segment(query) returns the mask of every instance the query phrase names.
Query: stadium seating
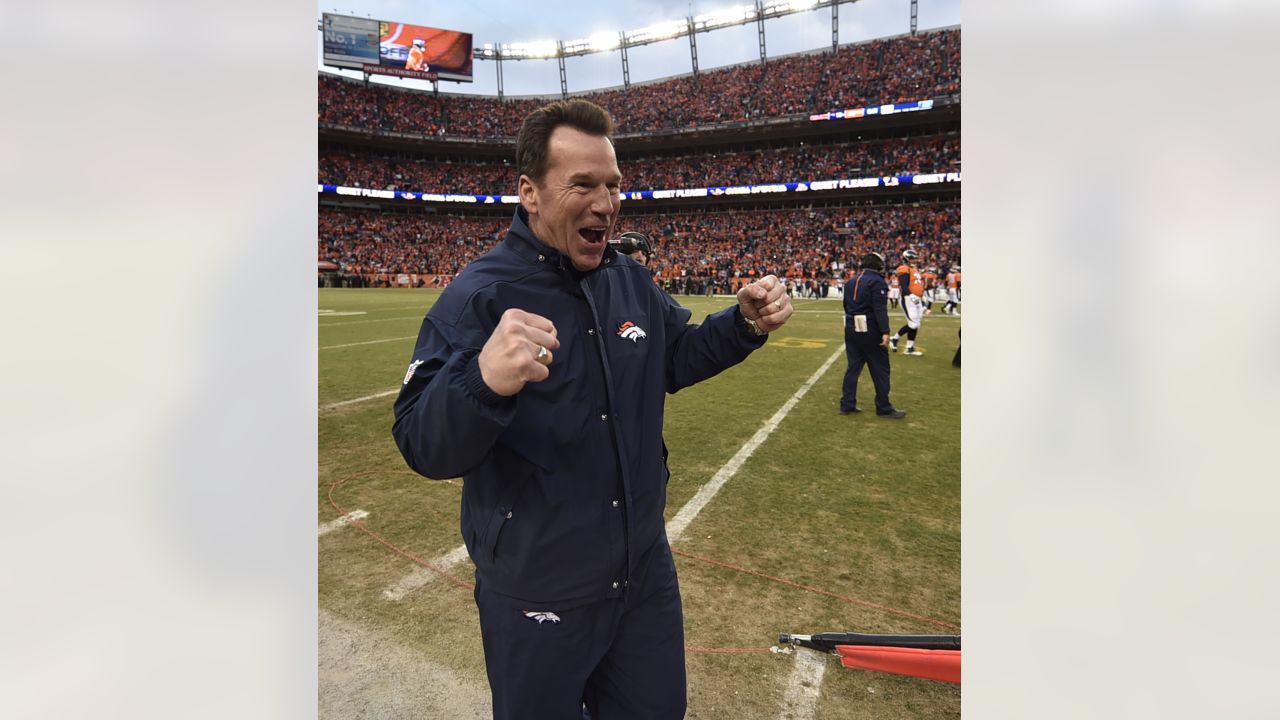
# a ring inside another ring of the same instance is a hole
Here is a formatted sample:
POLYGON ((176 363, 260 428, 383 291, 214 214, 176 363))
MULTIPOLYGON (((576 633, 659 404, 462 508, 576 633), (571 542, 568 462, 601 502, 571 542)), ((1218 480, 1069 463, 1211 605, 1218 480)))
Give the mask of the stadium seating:
MULTIPOLYGON (((645 157, 621 159, 624 190, 669 189, 956 171, 960 169, 959 123, 934 134, 896 132, 863 141, 833 136, 743 141, 734 151, 665 148, 661 139, 686 128, 772 117, 805 116, 814 112, 959 94, 960 30, 952 29, 870 41, 830 51, 775 59, 583 95, 612 111, 619 135, 643 134, 660 140, 648 143, 645 157)), ((727 290, 732 279, 774 274, 802 281, 844 275, 841 269, 869 249, 894 254, 909 246, 921 253, 924 264, 945 267, 960 260, 960 208, 955 191, 935 193, 929 202, 910 205, 894 194, 822 199, 819 204, 848 203, 843 207, 801 207, 809 198, 792 196, 771 199, 769 205, 725 210, 714 202, 681 206, 678 211, 656 213, 642 201, 625 204, 616 232, 636 230, 651 236, 658 249, 651 268, 659 282, 689 290, 684 280, 715 281, 727 290)), ((420 146, 377 141, 371 149, 355 149, 346 137, 323 135, 332 126, 510 143, 522 118, 547 99, 508 99, 428 93, 349 81, 321 72, 319 87, 320 183, 374 189, 493 195, 514 193, 517 175, 511 163, 460 148, 446 162, 420 146)), ((337 264, 340 276, 365 284, 389 283, 388 276, 451 277, 502 238, 512 215, 488 212, 479 218, 465 207, 444 206, 429 214, 398 200, 382 203, 382 210, 333 207, 342 199, 321 199, 317 259, 337 264)))
MULTIPOLYGON (((700 153, 679 157, 619 162, 626 190, 666 189, 888 175, 944 172, 958 169, 960 146, 958 134, 926 137, 715 154, 700 153)), ((475 194, 508 194, 514 192, 517 175, 512 164, 446 162, 390 157, 368 152, 321 151, 319 166, 321 183, 366 188, 475 194)))
MULTIPOLYGON (((849 263, 869 249, 895 253, 909 245, 921 253, 927 263, 942 266, 959 258, 959 204, 901 205, 830 209, 746 210, 629 216, 624 212, 615 231, 639 230, 656 240, 657 252, 651 267, 659 278, 696 277, 747 277, 771 274, 796 278, 815 278, 831 272, 833 263, 849 263)), ((468 218, 325 208, 319 212, 318 258, 336 263, 344 274, 455 274, 502 238, 510 217, 468 218)))
MULTIPOLYGON (((616 120, 619 134, 671 131, 717 123, 806 114, 819 110, 859 107, 932 98, 960 93, 960 30, 941 30, 844 46, 838 50, 774 59, 767 63, 751 63, 629 87, 581 95, 607 108, 616 120)), ((471 138, 512 138, 521 119, 546 99, 515 99, 408 92, 383 85, 352 82, 321 72, 318 99, 320 124, 364 129, 471 138)))

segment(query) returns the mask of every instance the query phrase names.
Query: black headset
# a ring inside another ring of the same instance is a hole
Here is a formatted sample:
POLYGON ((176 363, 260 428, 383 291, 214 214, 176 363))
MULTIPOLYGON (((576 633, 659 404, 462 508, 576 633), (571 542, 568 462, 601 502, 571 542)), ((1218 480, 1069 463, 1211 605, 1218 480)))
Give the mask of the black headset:
POLYGON ((648 259, 652 259, 654 253, 649 239, 642 233, 632 231, 623 233, 618 237, 609 240, 609 244, 613 246, 616 251, 629 256, 635 254, 636 252, 643 251, 648 259))

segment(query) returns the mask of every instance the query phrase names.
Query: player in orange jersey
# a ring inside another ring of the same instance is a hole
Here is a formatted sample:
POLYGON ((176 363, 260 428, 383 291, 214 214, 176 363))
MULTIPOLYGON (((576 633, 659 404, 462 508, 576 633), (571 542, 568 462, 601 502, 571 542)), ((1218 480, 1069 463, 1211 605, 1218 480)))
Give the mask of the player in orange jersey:
POLYGON ((888 303, 889 301, 890 306, 896 309, 899 305, 899 301, 901 296, 900 291, 900 287, 896 273, 889 278, 888 303))
POLYGON ((921 274, 921 278, 924 289, 923 298, 927 315, 931 310, 935 291, 937 287, 938 277, 937 268, 932 267, 928 267, 921 274))
POLYGON ((958 314, 958 306, 960 301, 961 273, 961 267, 958 265, 953 267, 946 277, 946 281, 948 293, 948 301, 944 307, 944 312, 948 314, 958 314))
POLYGON ((429 71, 429 66, 426 60, 425 43, 422 38, 415 38, 406 63, 406 69, 425 72, 429 71))
POLYGON ((890 342, 892 352, 897 352, 900 338, 904 333, 907 337, 906 356, 919 356, 924 354, 914 346, 924 309, 923 299, 924 288, 920 272, 914 265, 919 255, 913 250, 909 249, 902 252, 902 262, 895 271, 900 287, 904 288, 902 306, 908 322, 891 337, 890 342))

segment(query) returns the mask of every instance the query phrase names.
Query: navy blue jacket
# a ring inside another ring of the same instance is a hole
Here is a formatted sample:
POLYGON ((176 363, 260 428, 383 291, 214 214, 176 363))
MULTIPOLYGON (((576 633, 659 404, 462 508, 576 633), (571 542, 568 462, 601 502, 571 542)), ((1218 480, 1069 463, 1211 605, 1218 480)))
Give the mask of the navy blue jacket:
POLYGON ((887 298, 888 286, 882 274, 874 270, 864 269, 858 271, 854 278, 846 282, 843 303, 846 316, 846 322, 852 328, 852 315, 864 314, 868 316, 868 334, 874 335, 876 342, 880 341, 879 336, 890 332, 887 308, 887 298))
POLYGON ((656 287, 647 269, 609 248, 597 270, 580 274, 565 257, 533 236, 520 207, 503 242, 459 273, 425 317, 405 382, 395 404, 394 438, 409 467, 430 478, 464 477, 460 530, 485 588, 525 603, 562 608, 624 594, 634 563, 656 542, 665 540, 663 513, 669 476, 662 436, 665 395, 715 375, 740 361, 765 341, 748 331, 736 306, 708 316, 701 325, 687 323, 692 314, 656 287), (505 310, 515 307, 552 320, 560 343, 545 381, 529 383, 514 397, 500 397, 483 383, 477 356, 505 310))

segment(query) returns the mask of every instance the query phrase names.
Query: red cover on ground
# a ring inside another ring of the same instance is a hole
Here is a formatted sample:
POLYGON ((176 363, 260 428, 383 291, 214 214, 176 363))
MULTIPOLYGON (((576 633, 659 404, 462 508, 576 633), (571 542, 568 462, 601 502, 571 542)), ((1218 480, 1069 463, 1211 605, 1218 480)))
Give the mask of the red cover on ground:
POLYGON ((836 645, 843 666, 882 672, 907 675, 959 684, 961 680, 961 652, 956 650, 934 650, 909 648, 836 645))

